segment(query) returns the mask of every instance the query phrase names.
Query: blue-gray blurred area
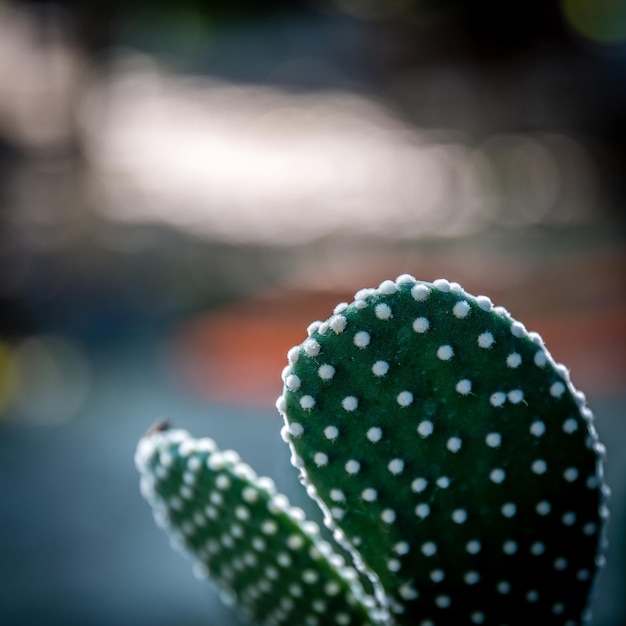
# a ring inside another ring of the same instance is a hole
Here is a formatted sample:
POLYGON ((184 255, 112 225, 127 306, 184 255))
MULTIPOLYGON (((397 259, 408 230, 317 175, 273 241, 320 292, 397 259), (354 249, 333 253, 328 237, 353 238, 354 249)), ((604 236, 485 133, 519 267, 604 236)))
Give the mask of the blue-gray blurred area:
POLYGON ((593 606, 594 626, 626 624, 626 248, 624 234, 626 139, 626 4, 620 0, 515 1, 361 0, 125 2, 0 1, 0 624, 10 626, 238 625, 209 583, 193 578, 190 563, 171 549, 140 495, 132 456, 138 439, 159 417, 239 451, 242 457, 315 515, 305 502, 279 434, 280 420, 274 407, 287 348, 303 339, 308 323, 324 317, 358 289, 407 272, 427 281, 442 277, 461 282, 472 293, 485 293, 543 336, 554 356, 570 368, 573 382, 587 394, 607 451, 606 473, 612 492, 608 558, 593 606))

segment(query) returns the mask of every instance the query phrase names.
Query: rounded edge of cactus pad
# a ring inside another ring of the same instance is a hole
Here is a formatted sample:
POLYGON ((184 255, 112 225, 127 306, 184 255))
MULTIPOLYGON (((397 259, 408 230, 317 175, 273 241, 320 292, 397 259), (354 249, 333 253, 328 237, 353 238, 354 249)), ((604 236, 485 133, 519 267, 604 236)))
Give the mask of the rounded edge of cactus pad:
MULTIPOLYGON (((297 361, 302 350, 309 356, 315 356, 320 347, 312 335, 317 332, 323 334, 330 331, 340 335, 346 327, 346 318, 341 315, 350 305, 365 309, 367 297, 394 294, 401 285, 411 284, 415 300, 426 299, 430 291, 452 292, 487 311, 493 312, 505 319, 511 324, 511 332, 518 337, 526 337, 540 348, 546 364, 550 364, 561 376, 565 387, 573 397, 588 428, 588 448, 595 454, 598 489, 600 496, 599 508, 602 524, 599 533, 595 578, 606 562, 604 554, 607 548, 606 527, 609 515, 607 504, 611 492, 604 479, 604 465, 605 447, 600 441, 594 422, 594 415, 587 405, 586 395, 573 385, 568 368, 554 360, 539 333, 529 331, 503 307, 494 305, 488 296, 475 296, 465 291, 460 284, 444 279, 438 279, 431 282, 421 281, 409 274, 402 274, 394 280, 385 280, 376 288, 360 289, 351 303, 343 302, 336 306, 331 316, 325 321, 314 322, 307 330, 308 337, 300 344, 292 347, 287 354, 288 363, 282 373, 283 391, 276 401, 276 407, 283 420, 281 438, 289 445, 291 453, 291 464, 299 471, 301 483, 305 486, 308 494, 321 509, 325 526, 332 532, 336 542, 350 554, 357 569, 371 581, 377 600, 390 616, 394 611, 393 600, 388 597, 376 573, 364 563, 357 546, 352 544, 341 528, 341 523, 334 518, 329 507, 319 496, 304 467, 304 462, 298 455, 292 441, 302 433, 293 432, 299 425, 288 422, 286 393, 294 390, 293 385, 298 385, 299 381, 292 378, 291 368, 297 361)), ((356 408, 358 399, 346 397, 344 409, 356 408)), ((385 319, 389 312, 380 307, 376 312, 378 319, 385 319)), ((366 347, 369 337, 355 337, 355 346, 361 340, 366 347)), ((453 313, 458 317, 462 317, 465 311, 460 308, 453 313)), ((319 376, 332 375, 330 371, 319 371, 319 376)), ((314 405, 316 399, 307 397, 305 401, 314 405)), ((443 350, 439 358, 444 359, 448 356, 443 350)), ((460 394, 465 390, 461 387, 456 387, 460 394)), ((420 331, 417 319, 415 331, 420 331)), ((488 342, 489 337, 485 336, 482 341, 488 342)), ((591 585, 591 597, 595 585, 591 585)), ((516 398, 507 398, 514 403, 516 398)), ((375 438, 377 433, 372 432, 371 436, 375 438)), ((562 394, 564 388, 557 391, 562 394)), ((404 399, 398 398, 399 404, 404 399)))

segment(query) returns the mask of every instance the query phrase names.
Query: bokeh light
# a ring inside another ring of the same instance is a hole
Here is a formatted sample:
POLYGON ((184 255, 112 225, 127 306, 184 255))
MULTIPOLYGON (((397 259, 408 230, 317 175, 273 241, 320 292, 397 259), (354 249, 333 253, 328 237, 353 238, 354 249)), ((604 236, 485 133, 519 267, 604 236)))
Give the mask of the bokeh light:
POLYGON ((562 4, 564 15, 572 29, 579 35, 594 43, 608 45, 620 44, 626 42, 626 3, 622 0, 562 0, 562 4))

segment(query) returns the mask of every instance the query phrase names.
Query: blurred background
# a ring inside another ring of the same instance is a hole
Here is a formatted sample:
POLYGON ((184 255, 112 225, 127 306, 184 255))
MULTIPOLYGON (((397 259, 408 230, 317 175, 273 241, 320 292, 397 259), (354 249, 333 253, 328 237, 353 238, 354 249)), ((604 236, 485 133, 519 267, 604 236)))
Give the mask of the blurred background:
POLYGON ((622 0, 529 0, 512 2, 443 0, 186 0, 174 3, 145 0, 0 1, 0 623, 8 625, 238 625, 210 586, 192 578, 190 564, 171 550, 140 496, 132 457, 137 440, 156 418, 166 417, 197 435, 212 435, 222 447, 235 447, 260 473, 269 474, 297 503, 301 501, 274 406, 287 349, 304 338, 306 326, 360 289, 406 272, 428 281, 442 276, 490 297, 543 336, 554 357, 569 366, 574 384, 587 394, 607 450, 607 478, 613 490, 609 558, 593 606, 594 626, 626 625, 626 236, 626 3, 622 0))

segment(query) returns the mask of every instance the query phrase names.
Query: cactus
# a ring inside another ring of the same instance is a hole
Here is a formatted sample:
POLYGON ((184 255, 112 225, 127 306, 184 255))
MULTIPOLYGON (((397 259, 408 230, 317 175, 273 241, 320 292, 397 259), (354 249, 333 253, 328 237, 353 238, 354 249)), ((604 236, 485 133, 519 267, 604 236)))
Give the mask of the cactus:
POLYGON ((572 625, 589 620, 587 605, 598 567, 602 565, 603 527, 608 515, 602 469, 603 454, 584 395, 574 389, 566 369, 556 364, 536 333, 532 333, 484 296, 472 297, 457 284, 442 280, 427 284, 405 274, 376 288, 358 291, 352 304, 338 304, 328 321, 311 323, 304 343, 291 349, 283 375, 284 389, 276 404, 285 422, 281 432, 309 495, 320 505, 337 546, 322 540, 316 528, 231 452, 218 452, 211 440, 195 440, 180 431, 156 430, 141 440, 137 455, 144 493, 153 504, 157 518, 239 604, 251 621, 261 624, 382 624, 393 625, 478 624, 511 625, 531 622, 572 625), (356 568, 345 564, 340 550, 349 552, 356 568), (263 538, 263 549, 254 548, 254 539, 263 538), (299 594, 290 593, 289 581, 294 581, 299 594), (244 495, 255 493, 254 508, 244 495), (302 591, 308 577, 315 585, 302 591), (268 524, 275 532, 264 536, 268 524))

